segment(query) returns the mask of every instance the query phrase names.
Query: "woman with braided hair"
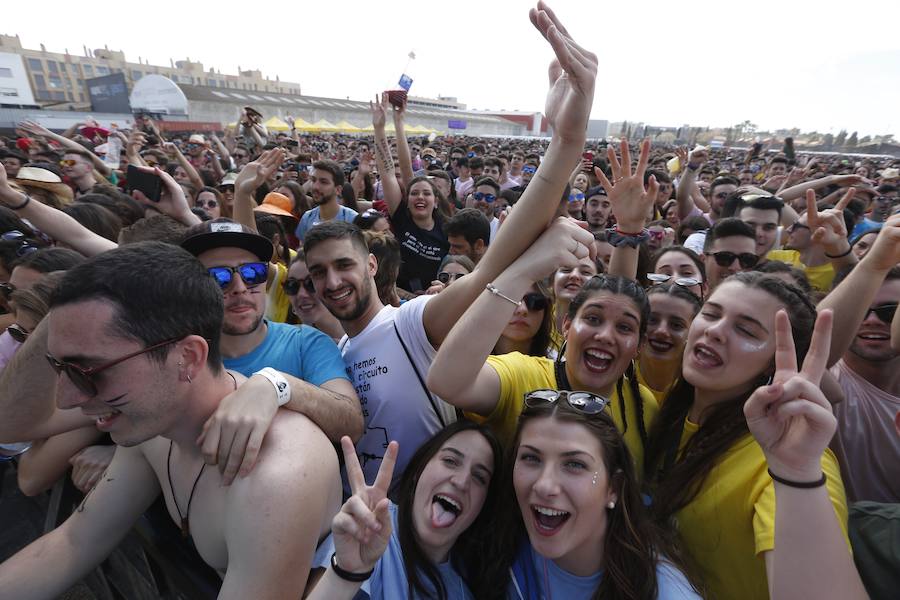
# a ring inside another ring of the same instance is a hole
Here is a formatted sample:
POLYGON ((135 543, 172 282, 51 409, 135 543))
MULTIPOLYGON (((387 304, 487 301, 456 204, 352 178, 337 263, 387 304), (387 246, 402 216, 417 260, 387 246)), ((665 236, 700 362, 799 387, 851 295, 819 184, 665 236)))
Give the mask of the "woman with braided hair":
MULTIPOLYGON (((742 598, 856 597, 858 580, 846 539, 847 505, 837 460, 826 447, 830 434, 810 458, 797 454, 773 458, 773 450, 789 438, 783 434, 759 435, 758 423, 772 418, 788 421, 813 404, 831 418, 830 406, 819 389, 821 374, 798 383, 798 377, 786 377, 780 363, 803 364, 808 351, 811 360, 828 355, 831 312, 822 318, 829 333, 813 336, 816 310, 800 290, 772 276, 751 272, 732 275, 714 291, 690 326, 682 364, 682 376, 668 394, 653 425, 645 458, 645 476, 652 499, 651 511, 661 525, 675 524, 685 552, 701 575, 712 599, 742 598), (805 519, 803 504, 803 494, 820 510, 814 526, 799 532, 789 524, 805 519), (810 571, 831 582, 832 594, 798 593, 796 589, 812 585, 810 571)), ((798 425, 807 432, 827 429, 815 422, 798 425)))

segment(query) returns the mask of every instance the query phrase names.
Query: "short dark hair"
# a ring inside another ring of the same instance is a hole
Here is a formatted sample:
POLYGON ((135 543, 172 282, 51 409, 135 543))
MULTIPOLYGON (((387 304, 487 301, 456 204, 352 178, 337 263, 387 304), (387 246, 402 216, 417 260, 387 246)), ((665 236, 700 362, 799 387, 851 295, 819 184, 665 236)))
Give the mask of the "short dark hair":
POLYGON ((123 222, 115 213, 99 204, 77 202, 64 207, 62 211, 78 221, 82 226, 96 234, 116 243, 123 222))
POLYGON ((801 290, 808 296, 812 293, 812 288, 809 279, 804 270, 795 267, 790 264, 776 260, 769 260, 764 263, 756 266, 755 270, 766 274, 785 273, 789 275, 794 281, 795 286, 801 290))
POLYGON ((180 246, 188 227, 165 214, 157 214, 139 220, 127 227, 123 228, 120 232, 119 240, 120 244, 128 244, 146 241, 160 241, 180 246))
POLYGON ((337 162, 330 160, 318 160, 312 164, 314 169, 323 170, 331 173, 333 180, 333 184, 337 187, 343 186, 345 179, 343 169, 337 162))
POLYGON ((123 226, 129 226, 146 215, 143 205, 117 189, 106 185, 95 185, 90 192, 79 197, 77 203, 88 203, 103 206, 118 216, 123 226))
POLYGON ((504 167, 502 162, 498 159, 493 157, 488 157, 484 159, 484 163, 485 167, 495 167, 502 172, 504 167))
POLYGON ((462 236, 469 244, 474 246, 475 242, 479 239, 483 241, 485 246, 489 246, 490 236, 490 223, 482 212, 474 208, 466 208, 459 211, 444 223, 444 231, 445 235, 462 236))
POLYGON ((351 223, 340 221, 328 221, 315 226, 308 231, 304 239, 303 251, 308 256, 311 250, 321 243, 333 239, 350 239, 363 256, 367 256, 370 253, 361 229, 351 223))
POLYGON ((762 196, 747 200, 742 199, 748 194, 746 189, 737 191, 726 199, 723 205, 722 212, 722 217, 735 217, 739 215, 741 210, 745 208, 751 208, 759 210, 775 210, 780 220, 784 204, 783 200, 774 196, 762 196))
POLYGON ((56 271, 62 271, 67 270, 85 261, 86 257, 74 250, 60 247, 54 247, 50 248, 43 248, 34 252, 27 254, 12 264, 13 267, 22 267, 31 269, 44 274, 56 271))
POLYGON ((73 148, 67 147, 62 152, 63 156, 71 154, 77 155, 83 158, 87 161, 92 164, 94 155, 89 150, 80 148, 73 148))
POLYGON ((483 168, 485 163, 483 157, 475 156, 470 158, 469 157, 468 166, 472 169, 483 168))
POLYGON ((755 241, 756 237, 754 229, 750 226, 738 218, 730 217, 719 219, 707 232, 704 242, 703 250, 705 252, 711 249, 716 240, 731 237, 739 236, 751 238, 755 241))
POLYGON ((782 155, 776 155, 769 160, 768 164, 771 165, 775 163, 784 163, 785 165, 789 164, 789 162, 786 156, 782 155))
MULTIPOLYGON (((222 369, 219 344, 224 315, 223 293, 199 261, 187 251, 173 244, 151 241, 121 246, 98 255, 69 270, 51 297, 50 308, 91 300, 107 301, 115 307, 112 329, 126 338, 136 340, 148 346, 170 339, 179 339, 189 335, 198 335, 206 339, 209 346, 207 364, 215 374, 222 369)), ((164 362, 172 346, 165 346, 152 351, 148 355, 159 363, 164 362)))
POLYGON ((492 187, 498 196, 500 192, 500 186, 494 178, 487 176, 484 177, 480 177, 474 184, 473 189, 482 186, 488 186, 492 187))

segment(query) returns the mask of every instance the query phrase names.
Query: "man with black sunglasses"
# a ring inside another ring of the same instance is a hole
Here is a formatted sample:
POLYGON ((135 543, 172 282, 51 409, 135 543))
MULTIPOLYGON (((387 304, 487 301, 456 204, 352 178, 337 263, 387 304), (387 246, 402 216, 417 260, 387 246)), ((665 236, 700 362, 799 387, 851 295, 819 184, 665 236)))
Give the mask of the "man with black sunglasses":
POLYGON ((900 350, 891 346, 891 325, 897 318, 897 307, 900 300, 900 214, 888 220, 867 254, 818 306, 818 310, 833 309, 835 316, 829 364, 844 392, 845 400, 834 407, 838 428, 832 447, 841 465, 842 475, 849 501, 900 502, 900 439, 895 434, 893 425, 900 408, 900 350))
POLYGON ((186 538, 191 537, 202 559, 223 576, 220 598, 298 598, 302 593, 318 540, 328 533, 341 499, 337 455, 325 435, 308 418, 290 411, 279 411, 264 442, 260 442, 260 459, 264 465, 230 486, 216 469, 209 469, 195 441, 220 403, 235 390, 244 377, 227 371, 221 363, 218 341, 222 325, 222 294, 200 264, 186 251, 162 242, 144 242, 108 251, 69 271, 54 294, 46 321, 48 362, 58 374, 57 404, 74 418, 108 432, 119 447, 104 475, 65 523, 0 565, 0 598, 55 598, 104 560, 162 491, 167 510, 186 538))
POLYGON ((756 239, 754 230, 740 219, 732 218, 717 220, 715 225, 707 231, 703 246, 706 276, 710 292, 726 278, 738 272, 752 270, 760 259, 756 252, 756 239))

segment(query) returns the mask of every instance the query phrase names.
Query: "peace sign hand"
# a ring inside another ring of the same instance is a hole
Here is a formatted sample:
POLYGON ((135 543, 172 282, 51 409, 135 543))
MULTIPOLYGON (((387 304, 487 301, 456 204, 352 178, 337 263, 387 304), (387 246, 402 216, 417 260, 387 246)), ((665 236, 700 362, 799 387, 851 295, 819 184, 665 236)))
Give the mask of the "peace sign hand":
POLYGON ((812 234, 811 241, 823 247, 826 255, 839 256, 845 253, 848 249, 847 230, 843 215, 843 211, 855 194, 855 188, 850 188, 833 208, 818 212, 816 204, 815 190, 807 190, 806 194, 807 212, 807 224, 812 234))
POLYGON ((373 486, 367 485, 352 441, 345 435, 341 440, 347 475, 353 494, 344 504, 331 523, 337 563, 342 569, 356 573, 366 572, 372 569, 383 554, 390 538, 392 530, 387 494, 392 478, 398 450, 397 442, 393 441, 388 445, 373 486))
POLYGON ((376 95, 374 103, 370 101, 370 109, 372 113, 372 119, 373 127, 377 130, 383 130, 385 126, 387 112, 389 112, 389 106, 387 97, 387 93, 382 93, 380 97, 376 95))
POLYGON ((795 481, 817 481, 821 476, 821 457, 836 431, 837 422, 830 405, 819 386, 826 367, 831 341, 833 314, 831 310, 824 310, 818 315, 809 348, 800 371, 798 372, 795 348, 788 317, 784 310, 779 310, 776 316, 775 372, 772 384, 758 388, 745 403, 744 412, 749 428, 765 454, 770 470, 781 477, 795 481))
POLYGON ((622 139, 620 150, 622 159, 621 164, 612 145, 606 149, 613 177, 613 183, 599 170, 595 173, 606 191, 612 206, 612 212, 621 231, 632 233, 639 232, 643 229, 648 214, 658 195, 659 185, 654 176, 650 176, 646 190, 643 181, 649 158, 650 140, 646 138, 641 144, 639 160, 634 174, 632 174, 630 152, 627 141, 622 139))

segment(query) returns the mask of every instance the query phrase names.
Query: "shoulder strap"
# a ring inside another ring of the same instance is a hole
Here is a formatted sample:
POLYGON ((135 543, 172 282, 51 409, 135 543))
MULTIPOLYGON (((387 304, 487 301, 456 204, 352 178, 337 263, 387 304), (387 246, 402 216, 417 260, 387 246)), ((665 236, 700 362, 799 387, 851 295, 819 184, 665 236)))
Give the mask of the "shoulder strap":
POLYGON ((398 330, 395 319, 391 321, 396 335, 419 382, 422 389, 425 393, 434 411, 437 416, 442 428, 447 426, 443 415, 435 399, 428 389, 423 378, 398 330))

